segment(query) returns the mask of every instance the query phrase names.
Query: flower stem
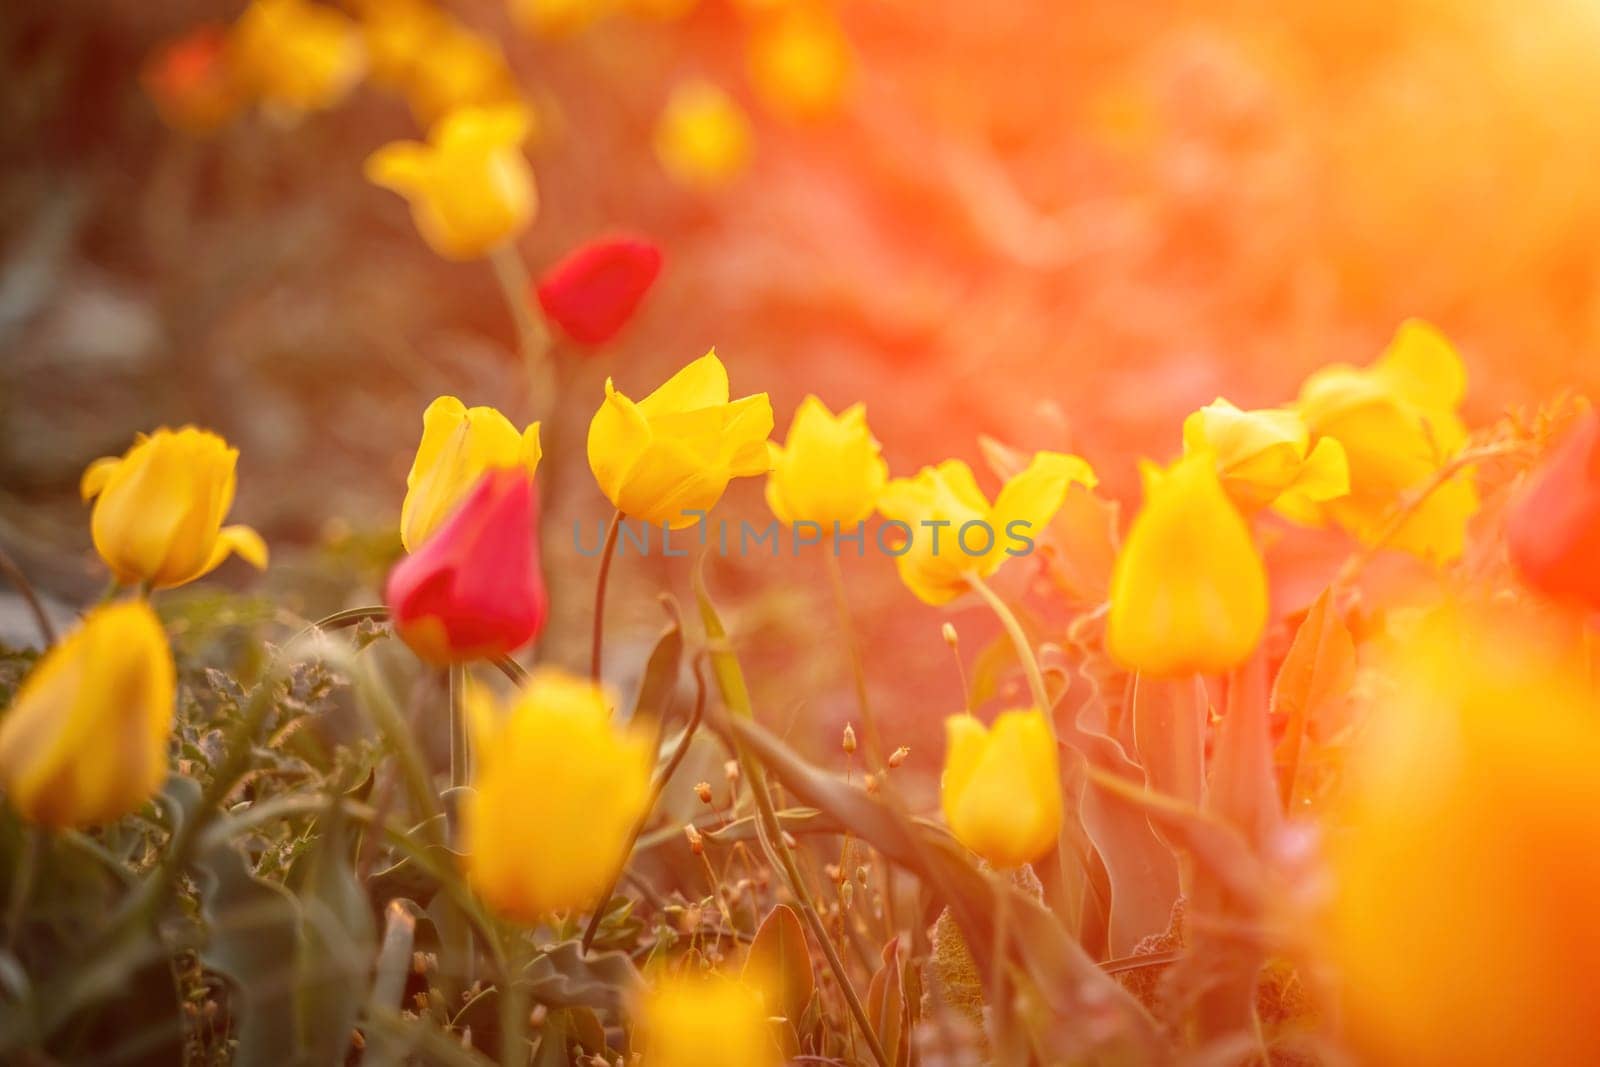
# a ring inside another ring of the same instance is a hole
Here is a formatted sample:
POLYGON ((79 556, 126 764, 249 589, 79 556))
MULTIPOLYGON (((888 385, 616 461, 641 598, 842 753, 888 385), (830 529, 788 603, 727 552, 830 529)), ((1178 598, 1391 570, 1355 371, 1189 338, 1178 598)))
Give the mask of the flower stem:
POLYGON ((15 945, 33 889, 40 855, 44 842, 44 833, 37 825, 27 825, 25 829, 21 854, 12 878, 11 892, 7 908, 4 941, 4 949, 9 952, 15 945))
POLYGON ((518 332, 519 348, 528 380, 530 419, 539 420, 549 413, 553 406, 555 377, 549 355, 551 344, 549 331, 541 315, 535 313, 530 302, 530 279, 525 263, 513 245, 507 242, 491 251, 489 258, 518 332))
POLYGON ((608 527, 603 547, 597 576, 591 640, 590 675, 592 680, 597 682, 601 679, 604 630, 604 611, 609 572, 623 516, 619 508, 613 515, 608 527))
POLYGON ((1009 635, 1024 671, 1032 699, 1044 715, 1054 738, 1055 730, 1052 707, 1035 654, 1015 614, 978 574, 970 571, 966 576, 969 584, 987 603, 1009 635))
POLYGON ((854 627, 842 571, 836 550, 825 554, 826 564, 841 630, 849 654, 857 700, 866 736, 868 758, 874 772, 882 771, 884 758, 883 747, 870 702, 864 664, 854 627))
POLYGON ((464 704, 466 677, 465 665, 452 663, 447 672, 450 721, 450 787, 455 788, 467 785, 470 778, 470 751, 464 704))
POLYGON ((47 614, 32 584, 21 569, 4 549, 0 546, 0 572, 16 589, 23 598, 33 616, 36 625, 47 649, 56 644, 56 634, 47 614))

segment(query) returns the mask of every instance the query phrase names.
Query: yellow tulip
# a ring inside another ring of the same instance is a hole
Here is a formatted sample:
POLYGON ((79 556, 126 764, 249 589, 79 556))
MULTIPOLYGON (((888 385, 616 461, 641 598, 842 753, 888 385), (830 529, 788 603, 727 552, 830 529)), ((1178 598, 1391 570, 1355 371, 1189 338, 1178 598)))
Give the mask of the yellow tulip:
POLYGON ((771 1013, 759 993, 743 983, 718 975, 702 976, 674 976, 661 979, 644 994, 635 1014, 635 1047, 642 1049, 641 1067, 779 1067, 784 1059, 769 1019, 771 1013))
POLYGON ((1113 569, 1107 635, 1107 650, 1122 666, 1157 676, 1175 676, 1226 671, 1246 660, 1260 641, 1268 616, 1267 574, 1247 523, 1229 500, 1219 480, 1214 457, 1206 451, 1188 454, 1164 471, 1148 463, 1143 466, 1145 501, 1122 546, 1113 569))
POLYGON ((109 822, 139 808, 155 794, 167 776, 167 740, 172 728, 175 691, 175 664, 161 623, 146 601, 133 599, 96 608, 32 668, 0 723, 0 787, 23 819, 52 828, 92 826, 109 822))
POLYGON ((589 909, 612 882, 626 860, 633 829, 648 807, 653 746, 642 732, 622 729, 611 720, 612 699, 600 686, 549 668, 537 671, 505 708, 486 690, 470 686, 465 697, 477 764, 473 791, 463 803, 463 838, 468 879, 475 891, 499 914, 523 924, 534 924, 561 911, 589 909))
POLYGON ((1186 417, 1183 427, 1184 452, 1209 451, 1215 458, 1223 488, 1236 505, 1247 514, 1271 505, 1292 518, 1349 492, 1349 473, 1344 451, 1337 439, 1324 436, 1312 447, 1308 427, 1297 412, 1284 408, 1243 411, 1220 398, 1186 417))
POLYGON ((771 468, 766 444, 774 422, 766 392, 730 401, 727 372, 713 350, 686 366, 639 403, 618 392, 608 377, 605 399, 590 424, 587 445, 590 466, 603 492, 625 516, 680 530, 701 520, 694 512, 708 512, 719 501, 732 477, 763 475, 771 468))
POLYGON ((504 415, 490 406, 466 407, 458 398, 449 395, 437 397, 423 413, 423 434, 407 479, 407 492, 401 512, 401 541, 408 552, 415 550, 439 527, 488 470, 523 467, 532 478, 542 457, 539 422, 532 423, 519 433, 504 415))
POLYGON ((753 85, 765 103, 780 115, 802 119, 818 118, 835 112, 848 91, 853 73, 853 59, 849 43, 835 17, 826 10, 808 5, 787 10, 756 30, 749 46, 749 66, 753 85))
POLYGON ((1446 611, 1398 646, 1389 674, 1396 689, 1373 707, 1369 728, 1351 761, 1345 805, 1330 836, 1334 900, 1322 949, 1340 977, 1342 1011, 1355 1063, 1404 1063, 1585 1065, 1600 1062, 1600 983, 1591 978, 1595 949, 1600 946, 1600 819, 1600 710, 1581 665, 1552 654, 1557 641, 1532 639, 1525 623, 1491 625, 1446 611))
POLYGON ((727 185, 742 174, 749 162, 752 136, 749 124, 742 111, 724 91, 708 81, 692 81, 679 86, 673 92, 658 122, 654 140, 657 158, 669 176, 686 186, 711 189, 727 185))
MULTIPOLYGON (((1350 494, 1324 503, 1320 513, 1368 544, 1382 537, 1397 504, 1410 492, 1430 480, 1466 443, 1466 431, 1457 413, 1466 385, 1464 365, 1446 338, 1428 324, 1413 319, 1404 323, 1383 355, 1371 367, 1329 366, 1312 375, 1302 387, 1297 406, 1315 442, 1328 437, 1340 442, 1348 459, 1350 494)), ((1459 557, 1464 546, 1465 524, 1477 510, 1478 500, 1470 469, 1454 475, 1422 502, 1387 542, 1392 546, 1441 563, 1459 557)))
POLYGON ((516 237, 531 224, 538 206, 533 171, 520 147, 531 129, 531 116, 518 104, 493 107, 467 107, 451 112, 430 129, 428 144, 406 141, 389 143, 369 156, 365 165, 368 179, 409 199, 418 232, 439 255, 456 260, 475 258, 516 237))
POLYGON ((362 77, 366 62, 362 36, 355 22, 335 7, 303 0, 254 0, 233 27, 231 54, 243 82, 268 107, 289 114, 327 109, 339 103, 362 77))
POLYGON ((207 574, 234 552, 257 568, 265 568, 269 551, 260 536, 247 525, 222 526, 235 496, 237 452, 218 435, 191 426, 175 430, 161 428, 148 436, 140 435, 124 456, 97 459, 85 470, 80 484, 84 501, 95 499, 90 525, 94 546, 120 583, 129 585, 143 583, 157 589, 179 586, 207 574))
POLYGON ((977 485, 970 467, 960 460, 948 460, 935 467, 924 467, 915 478, 892 479, 880 495, 879 510, 886 518, 905 527, 906 543, 895 561, 902 580, 925 603, 939 605, 954 599, 969 589, 968 576, 989 577, 1012 556, 1025 555, 1062 504, 1069 488, 1075 484, 1091 488, 1097 483, 1093 470, 1078 456, 1039 451, 1026 468, 1005 484, 992 506, 977 485))
POLYGON ((1037 859, 1055 845, 1064 817, 1056 739, 1044 714, 1037 708, 1003 711, 988 729, 968 713, 946 718, 946 752, 941 784, 941 806, 953 834, 966 847, 998 868, 1014 868, 1037 859))
POLYGON ((772 468, 766 487, 767 504, 776 516, 785 523, 815 522, 831 533, 835 524, 853 527, 873 513, 879 494, 887 482, 887 466, 867 425, 864 405, 857 403, 835 417, 817 396, 806 396, 797 409, 784 446, 770 445, 772 468))
POLYGON ((374 81, 406 96, 417 119, 426 127, 455 109, 472 106, 492 106, 517 103, 520 93, 498 44, 460 25, 440 8, 424 0, 367 0, 362 6, 362 23, 374 81))

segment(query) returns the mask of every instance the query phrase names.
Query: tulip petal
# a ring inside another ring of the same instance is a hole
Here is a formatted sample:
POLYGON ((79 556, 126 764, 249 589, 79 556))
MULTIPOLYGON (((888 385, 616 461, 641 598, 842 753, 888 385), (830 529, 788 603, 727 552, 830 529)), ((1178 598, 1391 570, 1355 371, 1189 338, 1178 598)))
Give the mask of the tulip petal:
MULTIPOLYGON (((1282 495, 1312 503, 1321 503, 1348 495, 1350 488, 1348 461, 1342 444, 1334 438, 1322 437, 1314 446, 1299 469, 1295 480, 1282 495)), ((1296 506, 1291 501, 1290 510, 1296 506)))
POLYGON ((103 457, 94 461, 85 469, 80 482, 81 499, 86 502, 98 496, 109 482, 122 462, 122 457, 103 457))
POLYGON ((1444 412, 1455 410, 1465 396, 1466 376, 1464 365, 1451 343, 1437 328, 1419 319, 1409 319, 1401 324, 1389 346, 1373 367, 1374 373, 1398 396, 1424 410, 1444 412))
POLYGON ((648 419, 653 420, 662 415, 715 407, 728 404, 730 392, 728 376, 725 368, 713 349, 677 372, 659 387, 638 403, 639 410, 648 419))
POLYGON ((1075 483, 1091 489, 1097 485, 1097 478, 1088 463, 1079 456, 1050 452, 1038 452, 1028 466, 1004 485, 988 518, 997 536, 996 550, 990 553, 997 563, 1005 558, 998 545, 1011 522, 1026 522, 1031 533, 1040 533, 1060 508, 1069 487, 1075 483))
POLYGON ((427 146, 417 142, 403 141, 385 145, 367 156, 363 169, 366 179, 376 185, 403 194, 417 191, 424 185, 431 169, 431 154, 427 146))
POLYGON ((616 390, 608 377, 605 387, 606 397, 590 423, 587 440, 587 453, 591 469, 601 490, 614 505, 620 508, 622 495, 630 473, 652 438, 651 427, 637 404, 616 390))

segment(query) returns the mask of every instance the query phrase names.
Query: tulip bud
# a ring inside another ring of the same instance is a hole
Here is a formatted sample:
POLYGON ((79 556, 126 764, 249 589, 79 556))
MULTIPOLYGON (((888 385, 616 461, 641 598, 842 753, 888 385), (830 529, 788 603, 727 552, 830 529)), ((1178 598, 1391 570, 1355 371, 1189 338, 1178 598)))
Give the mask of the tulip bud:
POLYGON ((725 761, 724 770, 726 780, 731 784, 736 783, 740 777, 740 766, 736 758, 725 761))
POLYGON ((752 136, 748 120, 731 98, 716 85, 705 81, 694 81, 680 86, 674 90, 657 124, 654 141, 656 155, 666 173, 680 184, 699 189, 715 189, 733 182, 746 169, 752 150, 752 136))
POLYGON ((539 422, 533 422, 520 432, 501 412, 489 406, 466 407, 457 397, 445 395, 432 401, 423 414, 423 431, 407 481, 407 491, 401 510, 401 540, 407 551, 414 551, 444 522, 487 470, 520 468, 533 478, 542 457, 539 422))
POLYGON ((814 522, 829 532, 838 526, 853 527, 870 516, 888 479, 888 469, 879 445, 867 425, 864 406, 856 403, 835 417, 816 395, 807 396, 796 410, 785 444, 770 446, 772 469, 766 485, 766 500, 774 515, 785 523, 814 522))
POLYGON ((944 641, 952 650, 958 650, 959 646, 958 632, 951 622, 945 621, 941 627, 941 634, 944 641))
POLYGON ((1126 668, 1166 677, 1226 671, 1247 659, 1261 639, 1268 613, 1266 572, 1248 526, 1222 490, 1211 454, 1200 452, 1188 454, 1164 471, 1145 464, 1145 505, 1131 526, 1113 569, 1106 646, 1115 660, 1126 668))
POLYGON ((1032 708, 1002 712, 988 730, 972 715, 950 716, 946 721, 947 750, 941 784, 942 809, 952 832, 961 843, 998 868, 1013 868, 1037 859, 1055 845, 1064 817, 1056 741, 1042 711, 1032 708))
POLYGON ((365 171, 369 181, 402 195, 410 202, 414 223, 426 242, 444 259, 463 260, 481 257, 516 237, 531 224, 538 208, 533 171, 521 147, 531 129, 531 116, 521 105, 467 107, 451 112, 431 128, 427 144, 402 140, 380 148, 367 159, 365 171))
POLYGON ((707 512, 720 500, 731 478, 767 473, 770 465, 767 440, 772 428, 772 408, 765 392, 731 401, 726 369, 713 351, 687 365, 643 400, 636 403, 606 381, 606 398, 590 423, 587 441, 589 463, 602 491, 622 513, 650 524, 682 529, 700 521, 696 512, 707 512))
POLYGON ((200 135, 215 130, 234 116, 243 100, 228 57, 228 36, 225 28, 215 24, 201 24, 163 45, 149 57, 141 72, 141 83, 163 120, 175 129, 200 135))
POLYGON ((258 533, 246 526, 222 526, 235 494, 237 453, 218 435, 190 426, 175 431, 163 428, 147 436, 141 435, 123 456, 97 459, 85 470, 80 485, 84 500, 95 499, 90 526, 96 550, 122 585, 145 583, 156 590, 178 586, 208 574, 234 552, 258 568, 266 567, 268 550, 258 533))
POLYGON ((849 755, 855 753, 857 749, 857 740, 853 725, 847 723, 844 729, 842 739, 842 748, 845 754, 849 755))
POLYGON ((419 549, 400 562, 390 574, 385 594, 397 634, 423 659, 438 664, 492 658, 510 653, 535 638, 544 626, 548 607, 537 547, 537 504, 533 483, 522 470, 503 470, 486 473, 459 508, 419 549))
POLYGON ((231 33, 230 52, 244 86, 269 109, 287 117, 329 108, 339 103, 360 80, 366 68, 362 38, 355 22, 335 7, 303 0, 254 0, 235 23, 231 33))
POLYGON ((146 601, 117 602, 90 611, 80 626, 44 654, 24 680, 0 723, 0 788, 23 819, 51 828, 83 827, 109 823, 140 807, 156 793, 168 774, 167 749, 173 721, 175 666, 162 625, 146 601))
POLYGON ((531 925, 559 911, 588 909, 598 903, 626 860, 635 827, 649 805, 653 745, 641 732, 620 727, 611 719, 612 698, 599 686, 552 669, 541 669, 504 707, 486 690, 468 686, 465 704, 473 735, 476 770, 473 789, 462 803, 462 830, 468 882, 495 911, 512 920, 531 925))
POLYGON ((703 803, 708 805, 712 803, 713 799, 712 787, 709 782, 703 780, 696 783, 694 790, 699 800, 703 803))
POLYGON ((874 796, 878 795, 880 788, 880 780, 878 775, 871 773, 864 775, 863 787, 868 796, 874 796))
POLYGON ((548 319, 581 346, 599 346, 612 338, 630 320, 660 272, 663 257, 659 247, 645 239, 632 237, 611 237, 583 244, 545 272, 535 284, 534 295, 548 319))
POLYGON ((1527 584, 1551 597, 1577 603, 1592 611, 1600 609, 1600 412, 1587 411, 1571 434, 1544 462, 1511 504, 1506 517, 1506 533, 1510 559, 1527 584))
POLYGON ((910 750, 908 746, 899 746, 892 752, 887 761, 887 765, 891 768, 897 768, 901 766, 909 756, 910 750))
POLYGON ((684 829, 685 836, 693 854, 699 856, 703 854, 704 850, 703 835, 694 824, 685 824, 684 829))

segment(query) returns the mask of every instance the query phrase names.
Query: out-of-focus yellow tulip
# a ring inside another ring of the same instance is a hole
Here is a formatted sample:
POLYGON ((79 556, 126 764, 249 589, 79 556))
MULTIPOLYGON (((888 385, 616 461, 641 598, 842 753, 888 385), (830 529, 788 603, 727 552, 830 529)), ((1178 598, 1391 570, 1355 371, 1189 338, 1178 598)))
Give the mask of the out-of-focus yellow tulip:
POLYGON ((1322 437, 1313 448, 1305 422, 1296 411, 1284 408, 1244 411, 1220 398, 1186 417, 1183 427, 1184 452, 1209 451, 1215 458, 1223 488, 1233 502, 1247 514, 1271 505, 1290 517, 1305 515, 1306 510, 1349 493, 1349 472, 1343 448, 1336 438, 1322 437))
POLYGON ((657 157, 669 176, 687 186, 708 189, 727 185, 742 174, 749 162, 752 137, 748 121, 738 106, 723 90, 706 81, 692 81, 679 86, 673 92, 658 122, 654 140, 657 157))
POLYGON ((618 392, 608 377, 605 400, 591 422, 586 444, 590 465, 602 491, 625 516, 680 530, 701 520, 694 512, 708 512, 719 501, 732 477, 763 475, 771 467, 766 443, 774 422, 769 398, 765 392, 731 401, 727 372, 713 350, 682 369, 639 403, 618 392))
POLYGON ((772 468, 766 487, 766 500, 773 513, 785 523, 815 522, 831 533, 834 524, 853 527, 871 515, 887 479, 888 468, 867 425, 864 404, 854 404, 835 417, 820 399, 810 394, 798 406, 784 446, 770 445, 772 468))
POLYGON ((1158 677, 1227 671, 1247 659, 1260 641, 1268 616, 1267 580, 1264 566, 1247 523, 1224 493, 1210 452, 1189 453, 1166 470, 1144 463, 1145 501, 1122 546, 1113 569, 1107 636, 1108 651, 1122 666, 1158 677))
POLYGON ((617 0, 509 0, 509 9, 513 21, 526 32, 545 37, 558 37, 577 33, 612 12, 617 5, 617 0))
POLYGON ((520 147, 532 128, 529 113, 519 105, 462 108, 448 114, 430 130, 428 143, 393 142, 375 151, 365 163, 368 180, 408 198, 417 229, 432 248, 447 259, 462 260, 478 257, 519 235, 532 222, 538 205, 533 171, 520 147))
POLYGON ((372 81, 388 89, 403 91, 411 79, 416 66, 432 42, 445 32, 450 24, 450 17, 430 0, 362 0, 357 5, 372 81))
POLYGON ((407 479, 407 492, 401 512, 401 541, 408 552, 416 550, 449 515, 487 470, 522 467, 531 479, 542 457, 539 422, 532 423, 519 433, 504 415, 490 406, 466 407, 457 397, 447 395, 436 398, 423 413, 423 434, 407 479))
POLYGON ((628 12, 637 16, 664 21, 672 21, 686 16, 699 5, 700 0, 622 0, 622 5, 628 12))
POLYGON ((124 456, 100 458, 89 465, 81 479, 83 500, 95 499, 90 525, 94 546, 120 583, 129 585, 143 583, 157 589, 179 586, 211 572, 233 552, 258 568, 265 568, 269 551, 260 536, 247 525, 222 526, 235 496, 237 452, 218 435, 191 426, 173 430, 163 428, 139 437, 124 456))
POLYGON ((233 27, 231 55, 239 76, 255 97, 270 109, 289 114, 321 110, 337 105, 362 78, 366 62, 362 36, 357 24, 337 8, 304 0, 254 0, 233 27))
POLYGON ((1037 708, 1003 711, 988 729, 968 713, 946 718, 946 752, 941 784, 942 811, 953 833, 963 845, 998 868, 1013 868, 1037 859, 1055 845, 1062 824, 1063 810, 1057 743, 1044 714, 1037 708))
POLYGON ((600 686, 550 668, 537 671, 505 708, 486 689, 468 688, 466 700, 477 765, 473 791, 463 805, 463 831, 468 881, 495 911, 514 921, 530 925, 561 911, 591 908, 614 879, 626 859, 633 830, 648 806, 653 749, 645 733, 620 728, 611 719, 612 700, 600 686))
POLYGON ((666 977, 655 984, 643 996, 635 1014, 636 1026, 635 1045, 642 1050, 641 1067, 776 1067, 784 1061, 768 1009, 759 993, 745 984, 719 975, 666 977))
POLYGON ((992 506, 979 488, 968 464, 950 459, 934 467, 925 467, 913 478, 892 479, 880 495, 878 510, 888 519, 906 526, 907 542, 895 560, 901 579, 914 594, 927 603, 937 605, 953 600, 969 589, 968 576, 989 577, 1010 557, 1031 553, 1034 541, 1060 508, 1069 488, 1075 484, 1091 489, 1098 482, 1089 464, 1078 456, 1039 451, 1027 467, 1005 484, 992 506))
MULTIPOLYGON (((1333 365, 1315 373, 1303 384, 1297 406, 1315 441, 1331 437, 1343 446, 1348 462, 1350 493, 1322 504, 1321 513, 1368 544, 1383 536, 1394 509, 1407 492, 1430 480, 1466 442, 1466 431, 1457 414, 1466 386, 1465 368, 1449 341, 1433 327, 1419 320, 1405 321, 1382 356, 1368 368, 1333 365)), ((1386 543, 1392 546, 1441 563, 1460 556, 1467 522, 1477 509, 1478 500, 1470 469, 1454 475, 1422 502, 1386 543)))
POLYGON ((1533 640, 1525 629, 1459 616, 1445 608, 1398 648, 1388 675, 1399 678, 1398 692, 1384 695, 1350 764, 1347 806, 1331 836, 1334 903, 1322 947, 1340 975, 1342 1009, 1356 1061, 1369 1063, 1530 1064, 1583 1065, 1600 1062, 1600 984, 1591 975, 1600 940, 1600 775, 1600 710, 1581 667, 1551 653, 1557 642, 1533 640))
POLYGON ((167 776, 167 740, 172 727, 175 690, 175 664, 161 623, 145 600, 112 603, 89 612, 80 626, 46 653, 21 685, 9 710, 0 719, 0 787, 23 819, 53 828, 90 826, 110 822, 140 807, 155 794, 167 776))
POLYGON ((361 6, 362 26, 370 59, 372 80, 406 96, 419 123, 428 127, 450 112, 463 107, 483 107, 518 103, 520 93, 498 44, 462 26, 440 8, 423 0, 369 0, 361 6))
POLYGON ((853 74, 853 58, 849 42, 833 14, 824 8, 806 5, 789 9, 755 29, 749 45, 748 64, 753 85, 763 101, 779 115, 800 119, 820 118, 836 111, 847 93, 853 74))

